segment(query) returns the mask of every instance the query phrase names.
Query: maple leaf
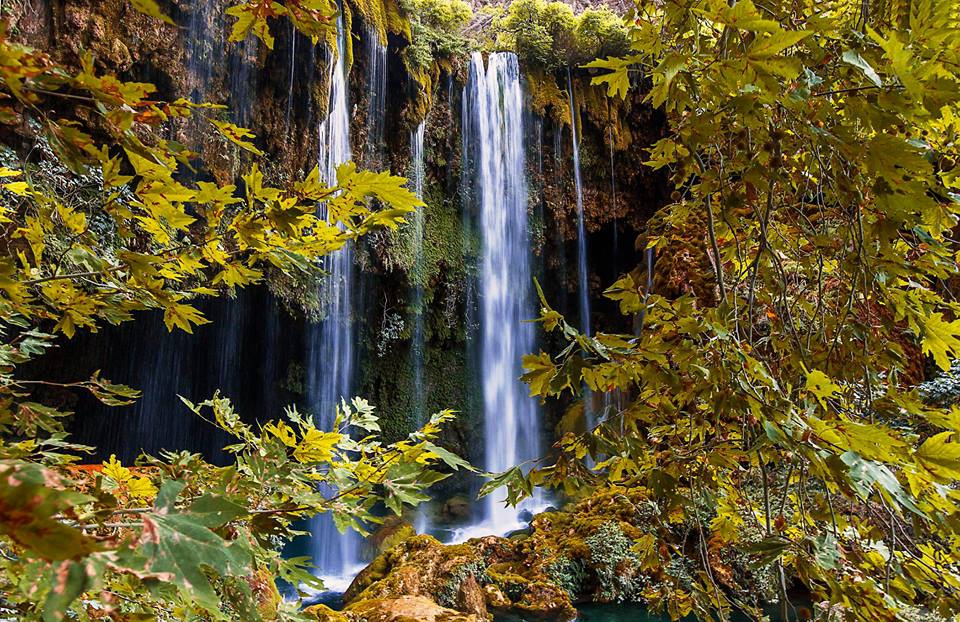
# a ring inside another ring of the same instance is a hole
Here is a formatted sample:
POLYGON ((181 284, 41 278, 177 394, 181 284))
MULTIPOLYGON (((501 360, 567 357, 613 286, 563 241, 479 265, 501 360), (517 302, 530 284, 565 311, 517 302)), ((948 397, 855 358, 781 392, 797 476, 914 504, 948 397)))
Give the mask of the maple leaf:
POLYGON ((923 353, 933 356, 936 363, 941 369, 946 370, 950 369, 950 357, 960 353, 960 319, 947 322, 943 320, 943 314, 938 312, 932 314, 925 319, 922 344, 923 353))

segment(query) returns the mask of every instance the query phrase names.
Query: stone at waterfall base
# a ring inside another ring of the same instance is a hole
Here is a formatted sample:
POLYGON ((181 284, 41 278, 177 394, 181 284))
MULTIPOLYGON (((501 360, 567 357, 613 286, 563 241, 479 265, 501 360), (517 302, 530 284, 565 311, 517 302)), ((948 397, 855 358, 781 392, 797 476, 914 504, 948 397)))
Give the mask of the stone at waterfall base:
POLYGON ((420 596, 402 596, 397 598, 366 600, 355 603, 342 612, 335 611, 324 605, 316 605, 305 609, 304 613, 316 618, 317 622, 481 622, 485 619, 472 614, 466 614, 440 606, 428 598, 420 596))

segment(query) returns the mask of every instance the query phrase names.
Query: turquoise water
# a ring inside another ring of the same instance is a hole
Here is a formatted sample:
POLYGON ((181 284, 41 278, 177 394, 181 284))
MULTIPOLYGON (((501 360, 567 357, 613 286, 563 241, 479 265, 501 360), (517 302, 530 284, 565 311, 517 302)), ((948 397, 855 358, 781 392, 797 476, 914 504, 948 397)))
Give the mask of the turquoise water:
POLYGON ((635 604, 607 604, 605 605, 586 605, 578 608, 580 615, 577 622, 669 622, 669 616, 654 614, 643 607, 635 604))
MULTIPOLYGON (((622 603, 618 604, 586 604, 577 606, 580 615, 576 622, 669 622, 670 618, 665 614, 654 614, 642 605, 634 603, 622 603)), ((528 620, 522 617, 497 615, 493 622, 542 622, 542 620, 532 618, 528 620)), ((747 622, 751 619, 739 613, 733 613, 731 619, 735 622, 747 622)), ((766 612, 772 620, 778 620, 779 616, 775 608, 769 608, 766 612)), ((690 617, 685 619, 694 620, 690 617)))
MULTIPOLYGON (((576 622, 669 622, 669 616, 653 614, 643 606, 638 604, 625 603, 621 604, 585 605, 578 606, 579 616, 576 622)), ((541 622, 533 619, 528 620, 522 617, 512 616, 495 616, 495 622, 541 622)))

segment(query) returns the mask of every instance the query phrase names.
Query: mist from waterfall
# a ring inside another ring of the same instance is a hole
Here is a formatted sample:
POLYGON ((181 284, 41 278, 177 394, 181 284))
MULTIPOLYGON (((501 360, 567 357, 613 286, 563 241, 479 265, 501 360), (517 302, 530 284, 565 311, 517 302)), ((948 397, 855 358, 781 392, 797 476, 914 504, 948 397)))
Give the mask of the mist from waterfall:
MULTIPOLYGON (((307 338, 307 397, 310 410, 314 413, 319 426, 328 429, 333 425, 336 406, 341 398, 350 399, 353 388, 354 364, 354 336, 352 300, 354 253, 350 244, 324 258, 325 274, 320 292, 323 315, 321 323, 310 327, 307 338)), ((337 50, 330 50, 328 115, 319 125, 319 166, 322 179, 329 184, 336 183, 336 167, 352 159, 349 131, 349 117, 345 60, 348 41, 341 14, 337 20, 337 50)), ((361 563, 359 535, 352 531, 342 534, 337 530, 331 515, 325 514, 311 520, 311 547, 314 562, 324 577, 343 577, 353 572, 361 563)), ((325 207, 321 206, 321 211, 325 216, 325 207)))
MULTIPOLYGON (((482 244, 478 294, 480 358, 479 363, 482 382, 485 443, 485 468, 491 472, 504 471, 539 455, 539 408, 520 379, 522 356, 535 350, 534 326, 526 321, 533 317, 532 253, 528 229, 528 197, 525 166, 523 112, 523 95, 517 57, 511 53, 491 53, 485 67, 481 53, 474 53, 471 58, 468 81, 464 91, 464 133, 472 138, 466 145, 464 164, 471 167, 482 244)), ((520 526, 517 509, 504 507, 504 491, 500 489, 487 497, 482 522, 468 530, 473 532, 502 533, 520 526)))

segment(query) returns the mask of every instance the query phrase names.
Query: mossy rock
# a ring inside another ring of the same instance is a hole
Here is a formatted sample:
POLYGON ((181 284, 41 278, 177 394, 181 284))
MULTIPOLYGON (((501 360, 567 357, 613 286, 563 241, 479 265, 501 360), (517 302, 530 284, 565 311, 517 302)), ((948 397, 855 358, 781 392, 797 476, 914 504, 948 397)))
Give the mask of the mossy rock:
POLYGON ((350 617, 341 612, 336 611, 323 604, 317 604, 304 609, 302 613, 320 622, 353 622, 350 617))
POLYGON ((395 598, 362 600, 351 605, 347 608, 347 612, 357 619, 367 622, 480 622, 489 619, 485 616, 462 613, 439 605, 427 597, 419 596, 402 596, 395 598))
POLYGON ((379 556, 356 577, 344 596, 344 600, 347 604, 364 600, 393 598, 405 595, 421 596, 431 596, 438 594, 460 567, 482 562, 482 556, 470 545, 445 546, 430 535, 418 535, 408 539, 379 556))
POLYGON ((377 555, 383 554, 417 534, 415 528, 409 523, 398 517, 391 517, 367 539, 367 543, 373 548, 373 552, 377 555))

